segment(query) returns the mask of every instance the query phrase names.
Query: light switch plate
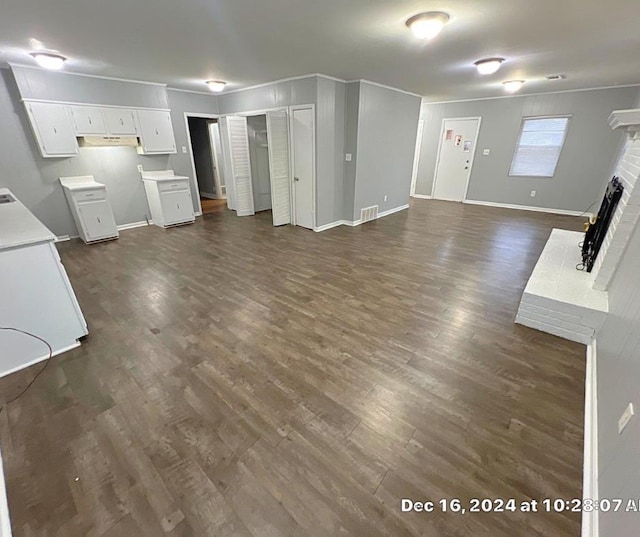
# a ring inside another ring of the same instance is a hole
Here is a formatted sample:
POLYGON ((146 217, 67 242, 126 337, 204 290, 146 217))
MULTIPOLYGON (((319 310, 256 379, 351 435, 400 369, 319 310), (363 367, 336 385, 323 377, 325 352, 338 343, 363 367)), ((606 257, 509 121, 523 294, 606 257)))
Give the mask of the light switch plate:
POLYGON ((351 153, 347 153, 345 157, 345 159, 347 162, 351 162, 352 160, 352 155, 351 153))
POLYGON ((537 191, 533 190, 532 190, 530 194, 531 197, 536 197, 537 193, 537 191))
POLYGON ((483 151, 483 155, 486 156, 488 156, 490 153, 490 149, 484 149, 483 151))
POLYGON ((384 200, 382 201, 387 202, 388 196, 386 195, 384 195, 384 200))
POLYGON ((629 403, 625 410, 621 416, 618 421, 618 433, 621 434, 624 430, 633 416, 634 416, 634 410, 633 403, 629 403))
POLYGON ((143 165, 139 164, 137 165, 137 169, 139 173, 143 173, 144 169, 143 171, 143 165))

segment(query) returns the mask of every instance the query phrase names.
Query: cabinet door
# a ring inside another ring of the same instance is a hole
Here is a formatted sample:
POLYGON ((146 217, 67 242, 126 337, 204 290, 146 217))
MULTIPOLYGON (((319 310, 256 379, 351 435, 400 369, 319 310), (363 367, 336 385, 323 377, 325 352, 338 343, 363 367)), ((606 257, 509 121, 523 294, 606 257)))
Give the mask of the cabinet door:
POLYGON ((78 147, 72 122, 67 107, 59 104, 39 102, 31 102, 26 104, 27 111, 41 152, 43 157, 60 157, 73 156, 78 153, 78 147))
POLYGON ((97 107, 83 106, 71 106, 71 113, 73 118, 76 134, 80 136, 87 135, 102 135, 107 134, 106 124, 103 116, 102 109, 97 107))
POLYGON ((117 227, 110 206, 107 201, 101 201, 78 203, 78 212, 87 237, 90 241, 117 236, 117 227))
POLYGON ((175 140, 169 112, 164 111, 144 110, 138 110, 137 113, 140 130, 139 134, 141 139, 142 149, 143 153, 176 153, 175 140))
POLYGON ((160 192, 161 202, 165 225, 171 225, 177 223, 190 221, 194 219, 193 206, 189 190, 179 190, 181 191, 160 192))
POLYGON ((103 113, 106 121, 108 133, 114 135, 137 135, 137 129, 135 123, 134 114, 133 110, 112 108, 104 108, 103 113))

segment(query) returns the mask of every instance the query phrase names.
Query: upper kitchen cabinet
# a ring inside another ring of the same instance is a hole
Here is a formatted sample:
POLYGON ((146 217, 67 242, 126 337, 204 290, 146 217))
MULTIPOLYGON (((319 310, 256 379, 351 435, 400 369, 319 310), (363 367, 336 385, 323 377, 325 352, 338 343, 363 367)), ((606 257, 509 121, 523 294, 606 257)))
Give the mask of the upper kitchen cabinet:
POLYGON ((140 144, 137 151, 141 154, 161 154, 176 153, 176 147, 170 114, 168 111, 149 110, 137 110, 139 130, 140 144))
POLYGON ((70 107, 75 129, 76 136, 95 135, 107 135, 107 129, 102 108, 87 106, 72 106, 70 107))
POLYGON ((60 104, 41 102, 25 102, 26 109, 42 156, 46 158, 59 157, 69 157, 77 155, 78 147, 74 125, 68 107, 60 104))
POLYGON ((134 111, 130 109, 110 108, 104 108, 103 113, 109 134, 113 135, 122 136, 130 135, 135 136, 137 133, 134 111))

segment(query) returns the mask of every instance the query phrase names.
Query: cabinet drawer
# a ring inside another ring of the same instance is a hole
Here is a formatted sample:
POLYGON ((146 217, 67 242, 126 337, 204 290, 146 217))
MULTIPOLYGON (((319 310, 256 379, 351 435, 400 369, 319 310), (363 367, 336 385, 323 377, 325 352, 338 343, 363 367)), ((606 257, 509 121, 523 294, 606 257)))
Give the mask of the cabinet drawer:
POLYGON ((91 201, 106 200, 106 189, 90 189, 92 190, 77 191, 73 193, 73 197, 75 201, 79 203, 91 201))
POLYGON ((158 188, 160 192, 170 192, 184 190, 189 190, 188 180, 177 180, 175 181, 164 181, 158 183, 158 188))

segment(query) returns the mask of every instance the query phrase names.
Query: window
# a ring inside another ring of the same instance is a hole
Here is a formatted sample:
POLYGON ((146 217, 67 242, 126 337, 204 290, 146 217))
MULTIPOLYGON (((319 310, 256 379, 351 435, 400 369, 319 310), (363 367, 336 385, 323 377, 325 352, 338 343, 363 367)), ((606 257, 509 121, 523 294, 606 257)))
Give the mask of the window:
POLYGON ((562 117, 552 117, 524 118, 509 173, 510 176, 546 177, 553 177, 556 169, 565 138, 569 120, 568 116, 562 117))

